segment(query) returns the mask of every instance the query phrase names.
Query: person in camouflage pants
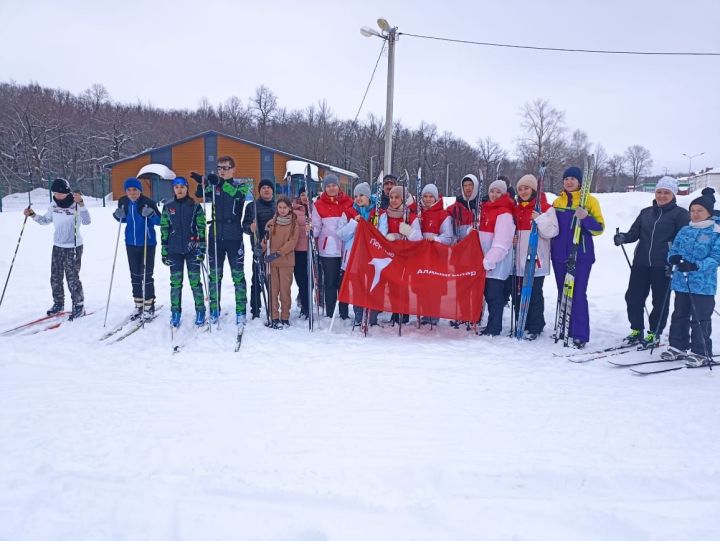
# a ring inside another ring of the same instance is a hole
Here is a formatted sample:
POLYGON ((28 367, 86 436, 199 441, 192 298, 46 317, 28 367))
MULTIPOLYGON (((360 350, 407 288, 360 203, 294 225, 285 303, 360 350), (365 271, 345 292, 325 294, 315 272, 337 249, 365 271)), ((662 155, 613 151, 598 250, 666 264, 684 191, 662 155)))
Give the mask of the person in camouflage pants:
POLYGON ((182 289, 184 274, 184 267, 187 267, 188 276, 193 295, 196 312, 196 325, 204 325, 206 313, 201 282, 201 265, 205 257, 206 245, 206 221, 202 206, 189 197, 187 179, 177 176, 173 181, 174 199, 163 207, 160 226, 161 230, 161 247, 162 263, 170 267, 171 295, 171 324, 176 327, 180 325, 182 306, 182 289))

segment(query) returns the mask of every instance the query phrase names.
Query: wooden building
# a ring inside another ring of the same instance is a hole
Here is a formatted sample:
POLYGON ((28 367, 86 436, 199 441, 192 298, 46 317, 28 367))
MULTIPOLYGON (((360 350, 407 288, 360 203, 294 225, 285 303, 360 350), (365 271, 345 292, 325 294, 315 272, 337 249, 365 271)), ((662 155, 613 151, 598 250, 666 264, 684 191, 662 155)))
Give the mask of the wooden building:
MULTIPOLYGON (((353 183, 358 177, 355 173, 236 137, 214 131, 206 131, 173 143, 156 148, 110 163, 105 166, 110 172, 110 180, 113 199, 117 199, 124 195, 123 184, 127 178, 136 176, 139 170, 144 166, 151 163, 159 163, 172 169, 176 175, 186 177, 190 186, 190 193, 194 195, 196 184, 190 177, 190 173, 194 171, 203 174, 215 171, 218 156, 230 155, 235 160, 236 166, 235 178, 252 178, 256 195, 258 182, 263 179, 273 180, 279 184, 279 191, 286 191, 283 185, 287 170, 286 163, 291 160, 303 161, 317 166, 320 179, 332 172, 339 177, 341 189, 347 193, 351 190, 353 183)), ((155 178, 150 181, 144 180, 144 194, 157 200, 162 200, 172 197, 171 181, 155 178)), ((318 189, 317 184, 312 191, 316 193, 318 189)))

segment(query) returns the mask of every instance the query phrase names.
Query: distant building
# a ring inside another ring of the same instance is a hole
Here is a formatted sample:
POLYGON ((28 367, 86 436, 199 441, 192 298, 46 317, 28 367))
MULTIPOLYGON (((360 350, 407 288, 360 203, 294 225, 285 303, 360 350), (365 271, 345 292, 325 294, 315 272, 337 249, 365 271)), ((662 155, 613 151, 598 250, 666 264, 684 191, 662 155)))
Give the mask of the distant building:
POLYGON ((708 186, 715 188, 716 191, 720 192, 720 170, 711 168, 705 170, 688 177, 688 181, 692 189, 691 191, 696 191, 708 186))
MULTIPOLYGON (((190 185, 190 193, 194 195, 196 184, 190 177, 190 173, 194 171, 203 174, 215 171, 218 156, 229 155, 236 161, 236 178, 248 178, 253 179, 255 194, 260 180, 267 179, 275 181, 278 186, 278 192, 288 193, 288 188, 285 184, 285 177, 288 172, 292 175, 292 193, 296 194, 302 179, 294 169, 288 170, 287 162, 303 162, 311 164, 313 183, 310 190, 315 195, 319 190, 319 179, 330 173, 338 175, 340 188, 347 193, 358 176, 352 172, 233 136, 214 131, 206 131, 161 147, 150 149, 129 157, 109 163, 104 167, 110 170, 110 182, 114 200, 124 195, 123 183, 126 178, 135 176, 142 167, 151 163, 162 164, 173 170, 177 176, 186 177, 190 185)), ((157 200, 162 200, 172 197, 171 181, 162 179, 156 176, 151 182, 145 182, 144 193, 157 200)))

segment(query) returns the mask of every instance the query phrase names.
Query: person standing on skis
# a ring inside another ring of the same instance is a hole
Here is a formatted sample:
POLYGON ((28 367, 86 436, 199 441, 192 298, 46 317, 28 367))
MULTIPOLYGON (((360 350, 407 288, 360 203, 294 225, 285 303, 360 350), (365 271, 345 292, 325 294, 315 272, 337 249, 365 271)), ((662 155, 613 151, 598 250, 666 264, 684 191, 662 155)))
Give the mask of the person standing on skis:
POLYGON ((220 314, 220 294, 225 258, 227 257, 235 292, 235 312, 236 324, 240 327, 244 327, 246 320, 246 309, 247 299, 244 266, 243 217, 246 197, 251 187, 251 183, 234 178, 235 170, 235 160, 229 156, 221 156, 217 163, 216 173, 211 173, 206 176, 205 192, 203 192, 202 176, 194 172, 190 176, 198 182, 195 194, 196 197, 213 203, 212 220, 210 224, 208 241, 209 251, 209 275, 210 319, 211 323, 217 322, 220 314))
POLYGON ((639 344, 652 345, 657 343, 667 321, 669 307, 664 304, 671 278, 667 268, 667 258, 670 244, 674 241, 677 234, 691 220, 687 210, 677 205, 676 196, 678 189, 678 181, 666 175, 658 181, 655 191, 655 199, 652 205, 643 209, 627 232, 616 234, 613 239, 616 246, 638 242, 634 254, 627 291, 625 297, 631 333, 623 340, 629 344, 639 344), (646 299, 652 290, 652 310, 649 316, 649 323, 647 335, 645 335, 644 310, 646 299))
POLYGON ((54 224, 55 229, 51 265, 51 276, 50 280, 54 305, 46 312, 48 316, 59 314, 64 311, 64 301, 65 295, 63 281, 64 276, 71 294, 72 308, 69 319, 72 320, 85 315, 83 287, 79 276, 83 251, 83 240, 80 234, 80 225, 89 225, 91 221, 89 212, 79 191, 72 193, 69 183, 65 178, 56 178, 51 185, 52 201, 45 215, 38 215, 29 207, 24 210, 24 215, 31 218, 40 225, 54 224))
POLYGON ((125 241, 131 279, 132 291, 135 307, 135 311, 131 319, 136 319, 143 316, 152 317, 155 309, 154 266, 157 241, 156 237, 155 226, 160 224, 160 212, 155 201, 142 194, 142 184, 139 179, 132 177, 125 180, 124 185, 125 195, 118 200, 118 206, 112 216, 121 223, 126 223, 125 234, 125 241), (143 283, 146 288, 143 292, 143 283))

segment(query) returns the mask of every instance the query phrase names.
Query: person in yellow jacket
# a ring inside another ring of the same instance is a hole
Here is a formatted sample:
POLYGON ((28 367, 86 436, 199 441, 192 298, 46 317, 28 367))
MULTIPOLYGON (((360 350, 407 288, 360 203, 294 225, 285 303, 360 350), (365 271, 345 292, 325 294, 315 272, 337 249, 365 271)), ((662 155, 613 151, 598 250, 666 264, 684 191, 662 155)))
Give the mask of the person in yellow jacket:
POLYGON ((551 259, 558 290, 561 296, 567 268, 567 264, 573 242, 574 228, 577 220, 581 227, 581 235, 576 258, 575 280, 569 333, 576 348, 582 349, 590 338, 590 333, 587 291, 590 272, 595 259, 593 237, 603 233, 605 225, 598 199, 589 194, 584 207, 579 206, 583 174, 579 167, 570 167, 563 173, 563 191, 553 203, 557 217, 559 233, 551 242, 551 259))

